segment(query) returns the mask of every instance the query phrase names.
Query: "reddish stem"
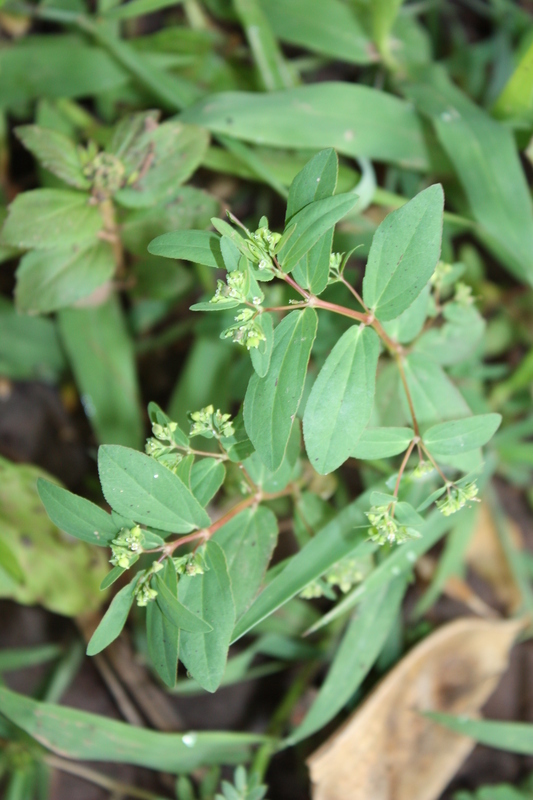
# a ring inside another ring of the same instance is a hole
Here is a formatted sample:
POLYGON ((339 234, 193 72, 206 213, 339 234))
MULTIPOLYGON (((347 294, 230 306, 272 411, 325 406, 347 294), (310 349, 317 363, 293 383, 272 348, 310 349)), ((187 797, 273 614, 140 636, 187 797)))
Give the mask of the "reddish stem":
POLYGON ((415 437, 411 442, 406 452, 400 467, 397 478, 393 495, 397 498, 401 480, 410 456, 416 444, 418 444, 417 437, 415 437))

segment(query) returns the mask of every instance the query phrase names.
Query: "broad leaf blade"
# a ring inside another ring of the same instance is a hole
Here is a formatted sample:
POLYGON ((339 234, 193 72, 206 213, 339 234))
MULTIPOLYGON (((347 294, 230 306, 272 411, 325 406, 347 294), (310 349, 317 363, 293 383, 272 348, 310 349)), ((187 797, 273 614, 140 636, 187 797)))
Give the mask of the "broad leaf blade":
MULTIPOLYGON (((161 609, 160 604, 161 600, 158 595, 159 602, 148 602, 146 618, 148 653, 157 673, 165 684, 171 688, 175 686, 177 674, 179 645, 179 630, 161 609)), ((162 576, 162 581, 172 597, 177 599, 177 577, 174 564, 171 559, 166 559, 162 576)))
POLYGON ((182 604, 167 586, 162 578, 158 574, 155 577, 155 587, 158 593, 157 598, 157 604, 166 618, 175 628, 194 633, 208 633, 213 630, 212 626, 199 617, 182 604))
POLYGON ((352 193, 346 193, 314 201, 303 208, 292 217, 288 227, 296 226, 294 231, 288 240, 278 252, 278 258, 284 271, 290 272, 301 259, 307 254, 320 238, 352 209, 357 202, 358 196, 352 193))
POLYGON ((368 673, 379 654, 395 620, 406 588, 406 576, 398 576, 389 583, 374 590, 362 603, 357 613, 348 626, 320 691, 304 720, 289 737, 287 743, 292 745, 311 735, 331 721, 350 699, 368 673))
POLYGON ((185 260, 215 268, 224 269, 224 263, 220 247, 220 236, 207 231, 182 231, 178 230, 158 236, 148 245, 148 251, 155 255, 171 258, 185 260))
POLYGON ((429 718, 462 735, 467 736, 487 746, 522 754, 533 755, 533 724, 521 722, 507 722, 487 720, 471 719, 464 717, 458 717, 440 712, 425 712, 429 718))
POLYGON ((16 128, 16 134, 27 149, 31 151, 41 164, 45 168, 53 173, 66 183, 80 189, 90 189, 90 183, 84 175, 78 147, 66 136, 60 132, 35 125, 25 125, 16 128))
MULTIPOLYGON (((291 219, 297 212, 314 201, 332 196, 336 189, 338 174, 338 160, 334 149, 327 149, 318 153, 296 176, 291 185, 287 205, 286 222, 290 224, 291 219)), ((325 232, 294 268, 293 273, 298 283, 315 294, 320 294, 326 287, 328 282, 330 257, 333 238, 333 228, 325 232)))
POLYGON ((109 514, 91 502, 43 479, 38 479, 37 484, 37 490, 49 517, 56 526, 67 533, 83 541, 100 546, 107 546, 111 540, 117 536, 119 529, 109 514))
POLYGON ((351 8, 338 0, 328 0, 327 4, 320 0, 261 0, 261 4, 275 34, 281 41, 311 50, 311 51, 355 64, 367 64, 376 60, 376 54, 373 45, 351 8))
POLYGON ((134 599, 134 592, 136 581, 133 581, 118 592, 113 599, 109 607, 96 630, 95 630, 87 647, 87 654, 91 656, 95 655, 103 650, 117 638, 121 632, 125 624, 134 599))
POLYGON ((333 148, 327 148, 316 154, 295 177, 290 186, 286 212, 286 220, 288 224, 297 212, 314 201, 330 197, 334 194, 336 188, 338 176, 338 158, 333 148))
POLYGON ((193 464, 190 479, 190 483, 192 492, 200 504, 204 507, 209 503, 216 494, 224 482, 226 471, 224 465, 221 461, 216 459, 205 458, 200 461, 193 464))
POLYGON ((435 184, 419 194, 405 205, 389 214, 377 229, 373 239, 363 283, 363 298, 368 307, 372 309, 380 320, 385 321, 394 319, 407 309, 422 291, 433 273, 440 257, 443 217, 444 194, 440 184, 435 184))
POLYGON ((89 195, 85 193, 59 189, 37 189, 19 194, 10 206, 8 216, 1 234, 1 242, 22 248, 48 249, 56 247, 59 242, 62 247, 70 247, 95 238, 103 226, 103 219, 98 208, 89 204, 89 195))
POLYGON ((387 427, 381 428, 368 428, 364 430, 351 454, 353 458, 364 459, 378 459, 390 457, 397 455, 405 451, 414 437, 414 431, 409 428, 387 427))
POLYGON ((304 439, 311 464, 321 474, 326 474, 336 469, 349 458, 371 415, 374 396, 377 364, 379 353, 379 340, 373 329, 363 326, 352 326, 340 338, 326 360, 314 384, 307 402, 303 421, 304 439))
POLYGON ((501 415, 496 413, 471 416, 463 419, 441 423, 431 427, 423 436, 424 443, 433 455, 441 456, 454 455, 473 450, 486 444, 492 437, 501 423, 501 415))
POLYGON ((139 522, 162 530, 180 533, 186 533, 211 524, 208 515, 178 476, 146 455, 128 448, 114 445, 106 445, 99 448, 98 464, 100 479, 105 498, 116 511, 139 522))
POLYGON ((284 569, 271 581, 236 625, 233 635, 234 642, 304 589, 307 585, 321 576, 333 565, 349 554, 360 555, 372 552, 376 546, 367 540, 368 521, 362 510, 368 507, 368 497, 363 495, 359 500, 343 509, 334 520, 327 524, 292 558, 284 569))
POLYGON ((228 650, 235 621, 235 609, 227 563, 223 550, 215 541, 208 541, 205 550, 205 558, 208 569, 203 575, 181 577, 178 586, 178 597, 191 611, 204 620, 213 628, 212 632, 205 634, 182 631, 180 635, 180 658, 194 679, 205 689, 210 692, 216 691, 223 677, 226 665, 228 650))
POLYGON ((223 550, 226 557, 235 605, 236 617, 238 620, 248 608, 259 590, 277 541, 278 530, 276 518, 271 510, 263 506, 252 509, 248 509, 242 512, 216 532, 213 538, 223 550))
POLYGON ((141 415, 138 383, 133 345, 122 310, 116 297, 112 297, 106 302, 96 307, 63 309, 59 314, 59 327, 64 346, 77 382, 84 408, 100 442, 118 444, 135 447, 140 446, 143 434, 143 423, 141 415))
POLYGON ((64 757, 81 760, 128 763, 174 774, 192 771, 203 765, 240 763, 249 759, 251 745, 265 741, 265 737, 255 734, 243 734, 227 732, 173 733, 164 733, 137 727, 93 714, 52 704, 41 703, 0 686, 0 712, 48 749, 64 757))
POLYGON ((17 280, 15 295, 17 307, 20 311, 32 314, 51 312, 72 305, 91 294, 113 276, 116 266, 110 244, 106 242, 96 242, 84 247, 77 245, 65 248, 57 248, 46 250, 34 250, 23 256, 16 274, 17 280))
POLYGON ((533 284, 533 271, 531 257, 533 250, 533 211, 530 194, 511 130, 490 117, 451 83, 443 70, 435 65, 421 72, 422 81, 406 85, 405 91, 421 111, 430 118, 440 141, 455 169, 456 175, 467 197, 472 213, 482 228, 481 238, 497 255, 511 272, 533 284))
POLYGON ((259 377, 265 377, 269 370, 274 342, 274 329, 272 315, 269 313, 264 313, 259 316, 258 321, 259 326, 265 337, 260 343, 257 348, 251 348, 250 353, 251 361, 255 371, 259 377))
POLYGON ((397 164, 419 170, 427 170, 431 159, 421 120, 409 104, 387 93, 364 86, 338 82, 324 82, 308 86, 284 91, 261 94, 246 92, 224 92, 206 97, 182 113, 182 120, 199 124, 214 132, 253 142, 285 148, 300 148, 318 149, 334 147, 339 153, 397 164))
POLYGON ((275 330, 273 351, 270 368, 266 376, 262 379, 255 373, 250 380, 244 402, 244 420, 247 432, 254 446, 267 467, 272 471, 276 470, 282 462, 303 391, 309 358, 316 333, 318 319, 314 309, 309 308, 303 311, 294 311, 284 318, 275 330))

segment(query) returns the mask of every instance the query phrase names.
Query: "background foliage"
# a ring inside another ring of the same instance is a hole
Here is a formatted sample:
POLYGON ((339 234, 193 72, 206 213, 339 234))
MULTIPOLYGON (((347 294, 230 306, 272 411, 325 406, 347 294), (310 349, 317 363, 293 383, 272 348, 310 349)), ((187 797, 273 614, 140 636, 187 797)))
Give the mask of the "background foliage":
MULTIPOLYGON (((0 650, 0 673, 40 663, 44 678, 30 697, 4 685, 0 688, 0 776, 8 799, 52 797, 51 770, 71 771, 109 791, 134 797, 220 798, 309 797, 302 759, 332 732, 415 643, 431 635, 446 596, 478 614, 518 617, 527 639, 533 602, 528 541, 513 531, 508 508, 530 525, 532 444, 533 126, 533 29, 531 4, 497 0, 399 2, 395 0, 112 0, 27 3, 5 0, 0 5, 0 398, 7 418, 20 390, 54 397, 64 431, 41 448, 29 423, 17 422, 0 463, 0 596, 76 620, 55 644, 0 650), (173 696, 192 697, 261 678, 278 710, 249 720, 239 732, 206 722, 200 732, 179 732, 155 712, 173 696), (117 670, 132 699, 118 701, 126 723, 58 704, 84 663, 82 639, 109 686, 109 664, 125 641, 151 689, 149 701, 117 670), (125 787, 81 761, 131 763, 168 775, 125 787), (485 591, 470 580, 469 567, 485 581, 485 591)), ((436 704, 432 720, 492 746, 532 755, 531 727, 522 722, 463 721, 456 707, 436 704)), ((480 789, 474 797, 528 798, 530 783, 480 789)))

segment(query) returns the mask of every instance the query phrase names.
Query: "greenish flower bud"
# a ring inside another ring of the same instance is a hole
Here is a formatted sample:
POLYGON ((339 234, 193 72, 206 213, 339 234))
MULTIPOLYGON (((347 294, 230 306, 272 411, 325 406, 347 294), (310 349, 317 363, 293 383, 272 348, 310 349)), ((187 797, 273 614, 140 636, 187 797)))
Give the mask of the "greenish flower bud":
POLYGON ((455 513, 464 507, 470 502, 479 502, 477 496, 478 492, 478 488, 474 481, 462 487, 455 486, 448 486, 446 496, 442 499, 436 501, 436 505, 440 512, 445 516, 449 516, 455 513))

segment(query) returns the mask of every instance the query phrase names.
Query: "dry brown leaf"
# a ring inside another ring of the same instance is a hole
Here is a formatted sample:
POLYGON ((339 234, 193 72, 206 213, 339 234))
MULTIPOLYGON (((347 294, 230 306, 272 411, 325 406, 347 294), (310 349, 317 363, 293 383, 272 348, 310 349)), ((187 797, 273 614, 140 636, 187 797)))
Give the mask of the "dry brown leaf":
MULTIPOLYGON (((512 613, 521 606, 521 594, 515 582, 499 538, 488 506, 484 503, 481 507, 475 532, 467 550, 466 559, 468 564, 476 574, 491 586, 498 601, 508 613, 512 613)), ((522 538, 519 529, 511 520, 507 520, 512 540, 519 549, 522 545, 522 538)))
POLYGON ((313 800, 435 800, 475 745, 472 740, 447 730, 423 716, 422 712, 431 710, 474 716, 493 692, 508 663, 508 654, 521 627, 521 622, 465 618, 450 623, 428 637, 408 654, 388 675, 349 720, 308 760, 313 786, 313 800))

